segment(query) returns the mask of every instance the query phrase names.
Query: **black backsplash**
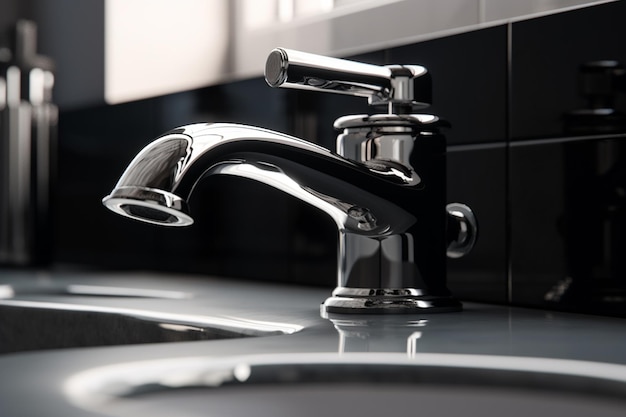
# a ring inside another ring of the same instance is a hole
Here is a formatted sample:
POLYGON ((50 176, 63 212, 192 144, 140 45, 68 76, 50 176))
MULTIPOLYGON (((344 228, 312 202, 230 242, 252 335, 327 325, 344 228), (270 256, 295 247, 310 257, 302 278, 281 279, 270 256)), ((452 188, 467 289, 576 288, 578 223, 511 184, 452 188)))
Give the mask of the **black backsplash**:
POLYGON ((623 1, 515 23, 511 27, 511 78, 509 167, 510 271, 511 303, 602 314, 626 316, 626 239, 626 196, 625 111, 626 75, 620 65, 626 64, 626 27, 623 23, 626 7, 623 1))
POLYGON ((483 143, 488 142, 503 142, 507 138, 507 25, 494 27, 390 49, 388 62, 399 63, 417 63, 425 66, 432 73, 433 87, 433 102, 428 111, 438 115, 450 121, 453 127, 446 135, 450 145, 483 143))
MULTIPOLYGON (((431 71, 434 86, 432 112, 452 122, 448 137, 448 200, 468 203, 476 212, 481 232, 475 249, 468 257, 448 262, 449 289, 463 299, 626 316, 626 263, 620 255, 626 253, 625 196, 626 160, 619 109, 624 106, 619 75, 590 74, 584 64, 599 60, 626 61, 626 28, 620 18, 626 15, 626 3, 616 2, 348 57, 373 64, 398 63, 422 64, 431 71), (606 89, 607 81, 617 92, 602 92, 604 103, 611 102, 615 112, 604 118, 588 115, 590 89, 606 89)), ((318 211, 275 190, 240 179, 219 178, 204 182, 190 203, 197 222, 187 229, 164 229, 124 219, 107 211, 99 201, 111 190, 129 160, 154 137, 174 127, 195 122, 227 121, 250 124, 289 133, 334 149, 335 132, 331 125, 338 116, 369 112, 365 100, 352 97, 269 88, 261 78, 256 78, 132 103, 63 112, 60 123, 60 178, 57 196, 57 239, 55 258, 58 263, 104 267, 170 270, 328 286, 329 290, 335 286, 337 236, 334 225, 318 211)))
POLYGON ((510 150, 511 260, 512 299, 513 303, 600 313, 623 314, 626 283, 626 263, 624 257, 626 249, 626 195, 626 135, 603 139, 599 137, 585 137, 563 140, 545 140, 535 144, 512 145, 510 150))

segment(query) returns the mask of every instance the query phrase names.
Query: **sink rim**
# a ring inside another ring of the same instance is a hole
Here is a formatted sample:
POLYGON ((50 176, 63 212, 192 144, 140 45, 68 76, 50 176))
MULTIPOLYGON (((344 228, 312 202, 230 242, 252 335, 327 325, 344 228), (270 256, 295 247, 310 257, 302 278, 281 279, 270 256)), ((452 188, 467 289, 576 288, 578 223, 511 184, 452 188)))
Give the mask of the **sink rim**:
POLYGON ((230 316, 226 316, 191 314, 184 314, 133 308, 70 303, 49 301, 40 301, 13 299, 0 299, 0 307, 4 306, 33 309, 96 313, 120 315, 147 321, 171 324, 177 324, 233 331, 252 336, 287 335, 296 333, 302 330, 304 326, 288 323, 282 323, 241 318, 230 316))

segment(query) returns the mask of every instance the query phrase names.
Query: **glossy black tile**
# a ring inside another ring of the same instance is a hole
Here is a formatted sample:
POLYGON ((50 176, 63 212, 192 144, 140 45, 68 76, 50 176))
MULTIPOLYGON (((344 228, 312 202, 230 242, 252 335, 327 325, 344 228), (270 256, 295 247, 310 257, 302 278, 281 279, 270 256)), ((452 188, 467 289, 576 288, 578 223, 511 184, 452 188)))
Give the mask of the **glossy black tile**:
POLYGON ((506 139, 507 61, 507 27, 503 25, 389 49, 388 63, 418 64, 426 66, 432 75, 432 106, 424 113, 432 113, 449 121, 453 126, 447 134, 448 144, 464 144, 486 142, 498 142, 506 139))
POLYGON ((515 143, 510 150, 511 251, 512 303, 592 313, 626 315, 626 264, 623 257, 626 249, 626 137, 618 136, 613 138, 591 137, 567 140, 523 142, 515 143))
POLYGON ((626 64, 626 46, 623 41, 626 36, 626 27, 623 23, 626 10, 626 2, 613 2, 513 23, 511 33, 511 131, 513 139, 564 137, 574 134, 609 133, 624 132, 626 125, 622 112, 626 109, 624 69, 617 63, 626 64))

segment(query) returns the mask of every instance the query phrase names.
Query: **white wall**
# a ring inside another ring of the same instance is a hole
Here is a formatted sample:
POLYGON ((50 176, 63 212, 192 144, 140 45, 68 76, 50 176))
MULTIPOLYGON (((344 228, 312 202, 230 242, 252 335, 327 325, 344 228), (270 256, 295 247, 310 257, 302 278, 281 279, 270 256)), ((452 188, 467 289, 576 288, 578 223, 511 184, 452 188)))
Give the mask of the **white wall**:
POLYGON ((345 55, 432 38, 455 32, 468 30, 482 26, 501 23, 506 20, 530 15, 556 11, 561 9, 606 2, 606 0, 360 0, 335 0, 336 9, 314 15, 294 16, 290 21, 268 21, 267 10, 278 10, 283 2, 313 1, 322 2, 324 0, 235 0, 235 30, 230 44, 233 51, 233 72, 239 75, 261 75, 266 56, 273 47, 280 46, 316 53, 334 55, 345 55), (250 25, 248 8, 264 8, 265 13, 256 15, 269 23, 250 25))
POLYGON ((40 53, 52 57, 56 64, 56 77, 54 100, 63 109, 86 107, 106 103, 112 104, 198 88, 220 82, 231 69, 229 57, 229 0, 31 0, 34 18, 39 27, 40 53))
POLYGON ((106 102, 111 104, 198 88, 220 81, 223 74, 228 72, 228 0, 105 0, 105 75, 104 92, 106 102))

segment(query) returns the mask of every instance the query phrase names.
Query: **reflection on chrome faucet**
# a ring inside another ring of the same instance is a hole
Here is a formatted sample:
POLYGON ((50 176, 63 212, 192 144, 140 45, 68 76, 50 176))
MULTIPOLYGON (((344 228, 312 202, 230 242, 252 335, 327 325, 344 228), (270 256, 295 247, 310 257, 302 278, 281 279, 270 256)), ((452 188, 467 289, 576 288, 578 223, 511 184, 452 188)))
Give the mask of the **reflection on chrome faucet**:
POLYGON ((422 332, 418 331, 415 331, 408 336, 407 341, 407 355, 411 358, 415 357, 417 353, 418 347, 418 341, 422 336, 422 332))
POLYGON ((359 316, 331 315, 324 317, 330 320, 337 331, 339 336, 339 342, 338 349, 339 353, 372 352, 406 352, 408 357, 414 357, 418 349, 418 341, 422 336, 424 330, 429 320, 416 318, 408 318, 400 321, 397 316, 359 316))
POLYGON ((266 80, 271 85, 321 90, 368 97, 372 105, 386 104, 391 113, 342 117, 334 124, 344 132, 337 138, 337 153, 297 138, 260 128, 234 124, 195 124, 172 130, 145 147, 130 164, 112 192, 103 201, 108 208, 122 215, 158 225, 181 226, 193 224, 187 202, 198 181, 216 175, 226 175, 250 179, 282 191, 319 209, 335 222, 338 233, 338 286, 322 306, 326 313, 390 313, 424 311, 459 311, 462 305, 450 295, 445 282, 446 245, 450 244, 453 257, 461 256, 471 249, 476 237, 476 225, 470 209, 463 205, 455 204, 446 216, 445 193, 445 139, 439 130, 445 123, 435 116, 408 113, 426 105, 415 99, 416 81, 427 74, 425 68, 418 66, 375 66, 280 49, 275 49, 269 56, 266 68, 266 80))

